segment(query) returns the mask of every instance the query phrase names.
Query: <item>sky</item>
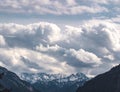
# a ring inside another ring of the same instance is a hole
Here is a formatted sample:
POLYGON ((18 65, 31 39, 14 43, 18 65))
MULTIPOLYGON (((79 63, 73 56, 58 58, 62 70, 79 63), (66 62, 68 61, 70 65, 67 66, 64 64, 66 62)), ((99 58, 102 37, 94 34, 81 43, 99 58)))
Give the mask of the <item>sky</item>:
POLYGON ((81 72, 89 76, 95 76, 101 73, 105 72, 114 66, 120 63, 120 55, 119 57, 120 51, 120 0, 0 0, 0 66, 3 66, 16 73, 21 73, 25 72, 32 73, 44 72, 49 73, 54 73, 69 74, 74 73, 81 72))

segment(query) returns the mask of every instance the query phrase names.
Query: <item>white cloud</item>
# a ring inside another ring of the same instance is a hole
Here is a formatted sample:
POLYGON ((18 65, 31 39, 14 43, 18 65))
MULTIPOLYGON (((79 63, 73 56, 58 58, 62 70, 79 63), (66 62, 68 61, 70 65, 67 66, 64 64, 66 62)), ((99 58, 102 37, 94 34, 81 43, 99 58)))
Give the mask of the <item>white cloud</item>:
POLYGON ((4 37, 1 35, 0 36, 0 47, 7 45, 6 44, 4 37))
POLYGON ((18 71, 21 72, 43 72, 58 73, 70 73, 69 70, 74 71, 74 68, 73 68, 65 63, 66 62, 61 62, 57 61, 54 57, 51 57, 47 55, 40 53, 30 50, 18 48, 14 48, 12 49, 0 49, 0 54, 1 58, 2 56, 4 57, 2 58, 1 59, 1 64, 6 66, 13 71, 18 73, 18 71), (14 68, 19 67, 16 69, 14 68))
POLYGON ((72 6, 77 4, 75 0, 66 0, 67 4, 71 6, 72 6))
POLYGON ((94 5, 93 7, 85 6, 81 6, 71 7, 70 9, 70 13, 74 15, 78 14, 87 13, 94 13, 92 14, 97 13, 104 12, 108 12, 108 9, 104 7, 94 5))
POLYGON ((99 0, 101 1, 97 0, 87 0, 95 3, 104 4, 108 4, 110 0, 99 0))
POLYGON ((104 72, 110 68, 114 65, 120 63, 120 55, 119 57, 120 51, 120 12, 120 0, 0 0, 0 15, 1 21, 22 21, 26 18, 27 21, 35 20, 39 21, 39 19, 45 20, 49 19, 49 21, 54 21, 58 23, 62 21, 65 23, 60 26, 56 24, 45 22, 34 23, 23 25, 24 24, 8 23, 0 23, 0 65, 8 68, 13 71, 18 72, 38 72, 61 73, 83 72, 90 76, 104 72), (70 19, 68 22, 72 20, 72 22, 76 27, 71 26, 67 25, 63 26, 68 19, 70 19), (79 27, 76 23, 80 23, 79 27), (91 20, 92 17, 95 20, 91 20), (95 17, 98 18, 99 19, 95 19, 95 17))
POLYGON ((120 30, 119 24, 112 23, 108 21, 93 21, 95 20, 91 21, 86 24, 88 29, 84 29, 88 31, 88 34, 91 35, 89 33, 93 33, 94 34, 92 35, 96 37, 95 42, 97 38, 97 42, 98 40, 100 44, 98 45, 101 46, 101 45, 106 47, 107 49, 118 50, 120 49, 120 42, 119 44, 120 39, 119 36, 120 38, 119 34, 120 36, 119 28, 120 30), (92 32, 89 32, 90 31, 92 32))
POLYGON ((60 47, 56 44, 55 46, 51 46, 47 45, 47 47, 45 47, 41 44, 38 46, 36 46, 36 50, 43 52, 52 51, 57 51, 62 47, 60 47))
MULTIPOLYGON (((56 25, 51 23, 41 22, 39 23, 32 24, 26 25, 20 25, 12 23, 6 24, 0 24, 0 34, 2 34, 5 38, 9 40, 9 38, 12 39, 21 41, 19 40, 23 40, 21 42, 21 44, 19 44, 19 42, 18 41, 18 45, 23 45, 27 40, 28 44, 27 42, 26 45, 32 45, 30 46, 38 44, 41 42, 47 43, 50 42, 48 43, 53 43, 60 40, 61 39, 61 35, 60 32, 61 32, 60 28, 56 25), (19 39, 16 39, 17 38, 19 39)), ((11 40, 8 42, 12 44, 10 41, 11 41, 11 40)))
POLYGON ((103 48, 107 48, 105 49, 116 51, 114 50, 119 50, 120 46, 119 40, 120 42, 119 34, 120 36, 119 28, 120 30, 119 24, 113 23, 111 21, 93 20, 92 21, 88 21, 84 23, 82 24, 84 25, 79 25, 81 26, 77 28, 71 27, 67 28, 67 30, 65 30, 65 35, 62 36, 66 38, 64 40, 64 44, 68 44, 65 46, 73 47, 77 49, 82 48, 89 50, 93 50, 94 49, 95 51, 100 49, 103 48), (98 49, 95 48, 97 47, 98 49), (89 43, 89 47, 88 45, 89 43), (68 30, 70 31, 67 31, 68 30))
POLYGON ((115 1, 111 0, 85 0, 86 3, 87 1, 99 4, 107 4, 105 5, 114 4, 119 4, 120 1, 118 0, 113 0, 115 1))
POLYGON ((113 61, 114 60, 114 56, 112 55, 106 55, 108 56, 103 56, 106 58, 113 61))
POLYGON ((17 14, 21 13, 26 14, 26 13, 31 14, 45 14, 62 15, 62 14, 69 15, 75 15, 84 13, 88 12, 86 13, 97 13, 109 11, 107 9, 107 7, 99 5, 97 4, 100 3, 107 3, 105 2, 107 1, 103 0, 100 2, 99 2, 95 0, 93 1, 89 0, 84 2, 86 4, 84 5, 83 3, 83 5, 80 3, 84 1, 80 0, 79 2, 76 0, 43 0, 45 1, 36 0, 32 1, 28 0, 24 1, 26 0, 15 0, 11 1, 5 0, 4 1, 0 1, 0 12, 11 13, 19 13, 17 14), (91 7, 94 6, 96 7, 91 7), (89 6, 88 4, 89 2, 89 6), (94 3, 96 4, 93 4, 94 3))
POLYGON ((30 24, 26 25, 22 25, 13 23, 4 24, 0 23, 0 47, 0 60, 0 65, 6 66, 7 67, 13 71, 18 72, 18 71, 22 72, 26 71, 31 72, 42 72, 61 73, 84 72, 93 75, 97 74, 99 70, 102 72, 110 68, 114 64, 115 64, 119 63, 120 45, 120 27, 119 23, 114 22, 111 20, 91 20, 89 21, 84 22, 78 27, 74 27, 67 25, 66 26, 61 28, 55 24, 51 23, 43 22, 30 24))
POLYGON ((77 51, 73 49, 70 49, 70 52, 72 55, 73 56, 79 60, 80 61, 84 63, 90 64, 94 64, 92 65, 97 64, 98 64, 98 65, 102 63, 100 58, 98 57, 94 54, 90 52, 84 51, 86 50, 81 49, 77 51))

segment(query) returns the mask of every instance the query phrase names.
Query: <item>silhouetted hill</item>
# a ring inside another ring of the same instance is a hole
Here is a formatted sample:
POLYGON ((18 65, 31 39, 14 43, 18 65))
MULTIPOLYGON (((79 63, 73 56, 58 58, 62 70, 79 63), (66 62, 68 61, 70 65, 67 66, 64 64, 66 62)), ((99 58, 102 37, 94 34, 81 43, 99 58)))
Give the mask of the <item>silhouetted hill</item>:
POLYGON ((33 88, 28 82, 22 80, 14 73, 7 70, 6 68, 0 67, 0 92, 39 92, 33 88))
POLYGON ((117 66, 113 68, 109 71, 105 73, 99 75, 85 83, 84 86, 78 88, 77 92, 120 92, 120 65, 117 66))

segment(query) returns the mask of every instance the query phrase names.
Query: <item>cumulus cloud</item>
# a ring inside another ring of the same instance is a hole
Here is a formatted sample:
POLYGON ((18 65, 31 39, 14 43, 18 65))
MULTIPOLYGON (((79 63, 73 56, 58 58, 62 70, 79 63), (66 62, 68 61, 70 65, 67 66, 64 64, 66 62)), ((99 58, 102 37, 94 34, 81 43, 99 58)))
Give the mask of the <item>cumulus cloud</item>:
POLYGON ((7 42, 11 47, 14 43, 14 45, 16 44, 18 46, 24 46, 31 47, 35 45, 41 43, 39 42, 46 43, 53 43, 59 40, 60 40, 60 36, 61 36, 60 32, 60 28, 56 25, 51 23, 41 22, 39 23, 38 23, 27 25, 20 25, 12 23, 8 24, 0 24, 0 34, 2 34, 6 39, 7 42))
POLYGON ((65 73, 82 72, 89 75, 95 75, 103 72, 119 62, 120 56, 119 58, 120 50, 120 34, 119 29, 120 31, 119 23, 113 22, 115 21, 105 20, 91 20, 89 21, 83 22, 80 26, 76 27, 68 26, 70 25, 65 25, 65 27, 60 28, 58 25, 51 23, 44 22, 36 23, 25 25, 23 25, 12 23, 5 24, 1 23, 0 26, 0 65, 7 67, 13 71, 18 72, 39 72, 60 73, 65 73))

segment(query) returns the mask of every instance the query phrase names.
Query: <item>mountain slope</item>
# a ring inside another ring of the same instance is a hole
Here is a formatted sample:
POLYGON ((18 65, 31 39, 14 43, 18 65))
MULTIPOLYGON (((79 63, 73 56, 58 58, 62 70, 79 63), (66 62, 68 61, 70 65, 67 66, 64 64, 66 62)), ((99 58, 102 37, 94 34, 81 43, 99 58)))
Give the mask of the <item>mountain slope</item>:
POLYGON ((6 68, 0 67, 0 92, 39 92, 33 88, 28 82, 24 81, 23 81, 14 73, 7 70, 6 68))
POLYGON ((84 86, 78 88, 77 92, 120 92, 120 65, 117 66, 113 68, 109 71, 103 74, 99 75, 85 83, 84 86))
POLYGON ((83 85, 88 79, 85 75, 81 73, 73 74, 72 74, 68 76, 63 75, 59 74, 49 74, 43 73, 33 74, 23 73, 21 76, 22 79, 29 82, 37 89, 42 91, 43 92, 75 92, 78 87, 83 85))

